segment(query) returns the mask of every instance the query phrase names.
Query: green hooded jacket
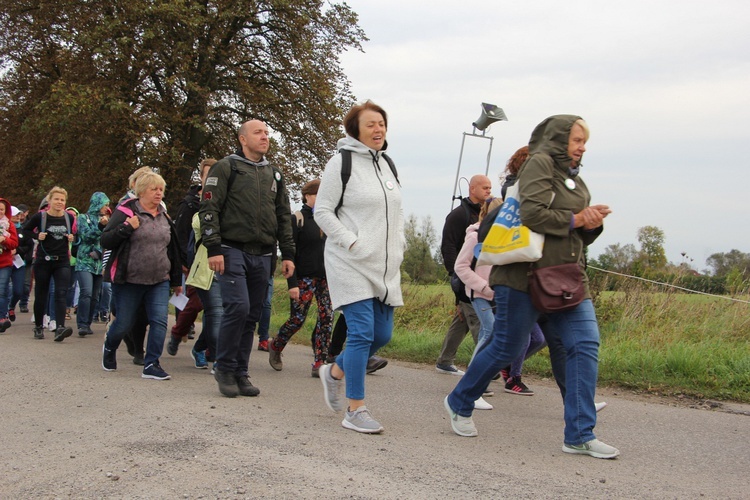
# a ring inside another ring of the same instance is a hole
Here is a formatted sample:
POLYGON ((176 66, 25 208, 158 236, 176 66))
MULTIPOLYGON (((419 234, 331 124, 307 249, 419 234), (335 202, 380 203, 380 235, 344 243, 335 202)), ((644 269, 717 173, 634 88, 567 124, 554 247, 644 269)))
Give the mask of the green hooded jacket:
MULTIPOLYGON (((530 156, 518 172, 521 223, 538 233, 546 234, 542 258, 533 265, 540 268, 567 263, 577 262, 580 266, 586 288, 586 297, 590 298, 585 270, 585 260, 584 249, 601 234, 603 227, 590 231, 579 228, 571 229, 572 216, 590 205, 591 198, 587 187, 582 178, 571 174, 572 159, 568 153, 568 140, 572 126, 580 117, 572 115, 556 115, 548 118, 538 125, 532 133, 529 145, 530 156), (575 183, 572 189, 565 184, 569 178, 575 183)), ((492 286, 503 285, 527 293, 530 263, 517 263, 503 266, 493 266, 489 281, 492 286)))
POLYGON ((103 273, 102 256, 103 252, 100 241, 101 235, 105 225, 100 224, 101 217, 100 212, 103 207, 109 204, 110 200, 104 192, 96 192, 91 195, 89 208, 85 214, 81 214, 78 218, 78 237, 80 241, 76 258, 75 267, 76 271, 85 271, 99 276, 103 273))

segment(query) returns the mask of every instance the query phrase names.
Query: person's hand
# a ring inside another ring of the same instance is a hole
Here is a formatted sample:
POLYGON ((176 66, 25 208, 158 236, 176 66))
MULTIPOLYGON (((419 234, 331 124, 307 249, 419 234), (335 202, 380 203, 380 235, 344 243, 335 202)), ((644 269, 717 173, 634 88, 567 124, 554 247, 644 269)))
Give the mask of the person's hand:
POLYGON ((108 224, 109 220, 109 216, 105 216, 107 215, 100 217, 100 224, 105 225, 105 226, 108 224))
POLYGON ((183 288, 182 286, 178 286, 173 288, 173 291, 175 295, 179 295, 182 294, 183 288))
POLYGON ((41 241, 45 240, 47 235, 47 233, 45 232, 40 232, 38 235, 38 240, 41 241))
POLYGON ((128 217, 126 220, 127 223, 135 229, 138 229, 140 222, 138 217, 134 215, 135 216, 128 217))
POLYGON ((224 255, 216 255, 218 256, 208 257, 208 263, 209 269, 221 275, 224 273, 224 255))
POLYGON ((294 271, 295 267, 294 262, 290 260, 283 260, 282 263, 282 274, 284 278, 290 278, 292 275, 294 271))
POLYGON ((68 240, 71 244, 74 241, 75 237, 76 236, 72 234, 68 234, 67 237, 68 240))
POLYGON ((289 295, 291 299, 295 301, 299 300, 300 293, 299 292, 299 287, 295 287, 290 289, 289 290, 289 295))
POLYGON ((587 230, 595 229, 603 224, 603 219, 611 212, 605 205, 599 205, 595 206, 591 206, 587 207, 580 212, 574 215, 574 227, 578 228, 582 227, 587 230))

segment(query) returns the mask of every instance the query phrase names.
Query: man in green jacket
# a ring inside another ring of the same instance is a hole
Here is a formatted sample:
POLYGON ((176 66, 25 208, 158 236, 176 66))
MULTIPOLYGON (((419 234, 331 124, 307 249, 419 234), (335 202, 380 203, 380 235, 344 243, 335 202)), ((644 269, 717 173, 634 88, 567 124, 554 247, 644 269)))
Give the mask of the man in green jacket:
POLYGON ((270 166, 264 156, 269 149, 268 129, 263 121, 251 120, 241 126, 238 136, 241 147, 237 152, 217 162, 210 170, 204 187, 199 211, 202 243, 207 248, 209 268, 217 273, 220 286, 224 310, 217 346, 215 376, 221 393, 227 397, 256 396, 261 392, 251 384, 248 372, 248 366, 255 324, 259 319, 270 273, 271 259, 277 240, 282 254, 282 274, 288 278, 294 270, 293 260, 295 248, 292 236, 290 203, 281 170, 270 166))

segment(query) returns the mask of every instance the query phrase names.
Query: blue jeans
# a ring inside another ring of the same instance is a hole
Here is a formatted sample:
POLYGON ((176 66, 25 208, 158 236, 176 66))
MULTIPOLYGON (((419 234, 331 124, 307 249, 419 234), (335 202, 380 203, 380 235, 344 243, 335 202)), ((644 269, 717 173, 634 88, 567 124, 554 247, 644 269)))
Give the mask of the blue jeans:
POLYGON ((474 352, 471 359, 473 360, 477 353, 490 341, 494 323, 494 316, 493 303, 483 298, 475 297, 472 301, 472 305, 476 313, 480 323, 480 328, 474 352))
MULTIPOLYGON (((25 264, 19 268, 12 266, 11 277, 12 284, 11 301, 8 309, 15 309, 15 307, 24 296, 26 268, 25 264)), ((25 305, 22 301, 22 305, 25 305)))
POLYGON ((222 251, 224 258, 224 275, 215 274, 215 278, 219 281, 224 311, 217 343, 217 369, 223 372, 233 373, 237 376, 247 375, 255 327, 260 318, 270 273, 271 255, 252 255, 235 248, 222 245, 222 251))
POLYGON ((76 319, 78 328, 86 327, 90 327, 94 313, 98 305, 103 276, 94 274, 86 271, 77 271, 78 280, 80 289, 77 314, 76 319))
POLYGON ((6 267, 0 268, 0 319, 4 319, 8 318, 10 299, 11 298, 9 293, 10 289, 10 283, 13 267, 12 265, 6 267))
POLYGON ((346 398, 354 400, 363 400, 365 396, 365 378, 367 362, 369 358, 390 341, 392 335, 394 307, 383 304, 377 298, 372 298, 345 305, 341 309, 346 318, 347 328, 347 338, 345 348, 336 359, 336 364, 345 372, 346 392, 346 398))
POLYGON ((211 361, 215 360, 217 349, 217 341, 219 334, 223 313, 223 309, 220 285, 215 278, 209 290, 205 290, 195 287, 197 293, 203 305, 203 324, 201 333, 195 343, 194 348, 198 351, 207 351, 207 359, 211 361))
POLYGON ((538 324, 535 324, 530 333, 529 342, 525 350, 510 364, 509 377, 521 377, 524 361, 532 356, 544 347, 546 343, 544 336, 541 329, 538 324))
POLYGON ((111 298, 112 294, 111 283, 102 281, 100 297, 95 314, 108 314, 110 307, 111 298))
POLYGON ((144 360, 145 366, 158 362, 163 350, 166 335, 168 315, 168 303, 170 296, 170 285, 168 280, 157 284, 151 285, 129 284, 112 284, 114 298, 117 314, 106 335, 105 344, 107 349, 116 350, 127 333, 133 328, 140 305, 144 306, 148 319, 149 331, 144 360))
MULTIPOLYGON (((578 445, 595 438, 593 431, 596 421, 594 401, 598 368, 599 331, 592 302, 588 299, 571 311, 549 314, 547 319, 559 332, 567 353, 566 362, 566 395, 564 401, 565 424, 564 443, 578 445)), ((495 286, 496 315, 492 338, 489 344, 479 352, 457 385, 448 397, 449 406, 461 416, 471 416, 475 400, 481 396, 494 376, 520 354, 526 346, 529 333, 539 317, 539 313, 533 306, 528 294, 503 286, 495 286)))

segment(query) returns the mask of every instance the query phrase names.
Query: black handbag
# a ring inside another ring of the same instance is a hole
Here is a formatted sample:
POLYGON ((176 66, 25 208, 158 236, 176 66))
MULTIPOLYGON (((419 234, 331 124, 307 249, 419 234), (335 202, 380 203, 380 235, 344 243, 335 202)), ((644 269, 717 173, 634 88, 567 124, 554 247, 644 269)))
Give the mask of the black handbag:
POLYGON ((581 268, 577 263, 570 263, 540 268, 531 267, 529 274, 529 292, 533 305, 538 311, 546 313, 564 312, 573 309, 582 302, 585 294, 581 268))

